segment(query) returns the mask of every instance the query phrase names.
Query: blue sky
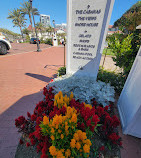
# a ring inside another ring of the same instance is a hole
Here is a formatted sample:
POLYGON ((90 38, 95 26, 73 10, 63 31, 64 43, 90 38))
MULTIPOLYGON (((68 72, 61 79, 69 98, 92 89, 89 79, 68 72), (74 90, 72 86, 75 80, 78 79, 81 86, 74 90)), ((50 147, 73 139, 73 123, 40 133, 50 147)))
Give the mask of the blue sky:
MULTIPOLYGON (((68 0, 33 0, 33 7, 39 8, 38 9, 41 14, 45 14, 50 15, 51 21, 51 23, 53 19, 55 20, 56 24, 62 23, 66 23, 67 2, 67 1, 68 0)), ((19 8, 21 2, 22 4, 23 0, 1 0, 0 4, 0 28, 5 28, 15 32, 20 33, 19 28, 15 27, 13 27, 12 20, 8 19, 7 20, 9 10, 13 10, 15 8, 19 8)), ((117 19, 121 17, 123 13, 127 10, 134 4, 139 0, 115 0, 115 4, 114 5, 112 14, 110 24, 113 24, 117 19)), ((36 16, 35 19, 36 22, 39 22, 39 16, 36 16)), ((27 22, 27 27, 29 24, 29 19, 27 22)), ((26 16, 26 17, 28 20, 28 16, 26 16)))

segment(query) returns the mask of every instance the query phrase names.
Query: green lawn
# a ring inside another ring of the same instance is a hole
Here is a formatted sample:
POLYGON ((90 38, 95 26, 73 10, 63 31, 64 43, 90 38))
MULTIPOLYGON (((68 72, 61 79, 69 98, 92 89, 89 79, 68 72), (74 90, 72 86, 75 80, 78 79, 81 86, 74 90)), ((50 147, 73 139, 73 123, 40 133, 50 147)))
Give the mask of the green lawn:
POLYGON ((104 56, 105 54, 106 53, 106 55, 114 56, 114 54, 111 50, 111 49, 104 48, 103 53, 104 56), (107 54, 106 52, 107 51, 107 54))

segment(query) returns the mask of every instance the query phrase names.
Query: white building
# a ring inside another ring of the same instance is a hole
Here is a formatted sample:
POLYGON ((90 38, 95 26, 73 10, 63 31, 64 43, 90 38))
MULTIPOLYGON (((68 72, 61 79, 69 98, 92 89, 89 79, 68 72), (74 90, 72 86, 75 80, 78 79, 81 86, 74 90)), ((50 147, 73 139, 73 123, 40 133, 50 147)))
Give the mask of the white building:
POLYGON ((46 27, 48 27, 50 24, 50 16, 48 15, 40 14, 40 22, 46 27))

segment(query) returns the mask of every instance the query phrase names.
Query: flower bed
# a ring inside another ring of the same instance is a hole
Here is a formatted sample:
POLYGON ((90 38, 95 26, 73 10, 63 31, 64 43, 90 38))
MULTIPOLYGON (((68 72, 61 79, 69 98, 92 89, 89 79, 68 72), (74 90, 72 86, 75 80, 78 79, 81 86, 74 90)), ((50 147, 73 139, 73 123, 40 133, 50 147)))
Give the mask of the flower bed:
POLYGON ((73 94, 71 91, 70 95, 63 94, 66 92, 59 91, 57 94, 57 87, 49 87, 55 83, 50 83, 43 91, 44 96, 44 100, 37 104, 32 115, 27 111, 27 118, 21 116, 15 120, 15 124, 18 129, 18 132, 22 133, 22 137, 19 144, 26 144, 27 147, 34 146, 37 152, 41 152, 41 158, 45 158, 52 157, 56 158, 79 157, 77 158, 86 157, 101 157, 104 153, 104 155, 108 154, 114 155, 121 146, 122 145, 121 140, 117 132, 117 128, 119 125, 119 121, 117 117, 113 115, 112 108, 112 104, 104 106, 99 103, 94 99, 91 99, 91 104, 88 104, 79 100, 77 100, 74 97, 76 93, 73 94))

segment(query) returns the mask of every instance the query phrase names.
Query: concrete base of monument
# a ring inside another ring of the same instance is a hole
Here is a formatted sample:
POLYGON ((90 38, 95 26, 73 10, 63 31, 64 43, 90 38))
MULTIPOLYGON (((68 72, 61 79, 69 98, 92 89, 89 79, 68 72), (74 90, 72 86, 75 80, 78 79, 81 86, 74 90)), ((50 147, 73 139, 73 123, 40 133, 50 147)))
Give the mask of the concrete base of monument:
POLYGON ((134 118, 130 118, 132 119, 127 121, 125 114, 120 106, 118 105, 119 114, 120 116, 121 122, 123 133, 123 134, 128 135, 134 136, 140 138, 141 138, 141 134, 140 130, 141 132, 140 128, 141 130, 140 122, 136 121, 140 119, 138 118, 141 117, 139 114, 141 114, 141 108, 139 108, 135 116, 132 117, 134 118))

